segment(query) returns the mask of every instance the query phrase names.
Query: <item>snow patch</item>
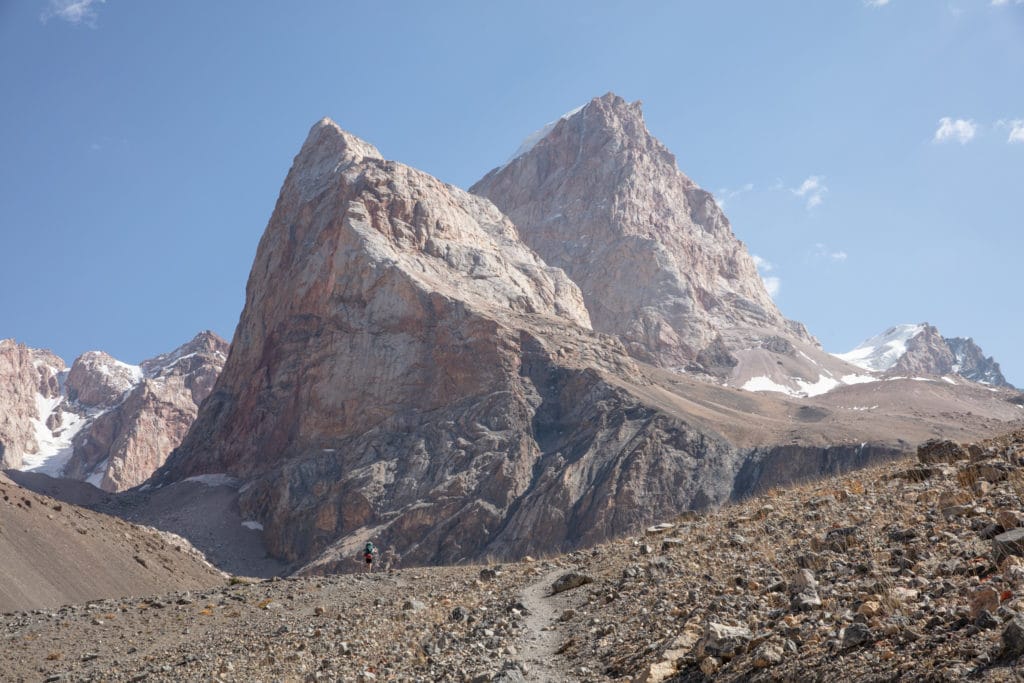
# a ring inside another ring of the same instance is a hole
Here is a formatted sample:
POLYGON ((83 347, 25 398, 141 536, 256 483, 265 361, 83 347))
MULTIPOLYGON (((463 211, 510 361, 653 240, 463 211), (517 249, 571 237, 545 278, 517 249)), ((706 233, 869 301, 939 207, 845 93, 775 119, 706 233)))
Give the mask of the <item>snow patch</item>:
POLYGON ((750 379, 741 386, 741 389, 752 392, 759 391, 768 391, 782 393, 794 397, 799 395, 794 389, 777 383, 767 376, 758 376, 750 379))
POLYGON ((41 473, 54 477, 61 477, 67 463, 73 455, 72 439, 88 421, 86 417, 63 410, 61 424, 55 433, 46 426, 47 419, 62 405, 63 397, 48 398, 37 393, 35 399, 38 417, 31 420, 38 448, 34 453, 23 454, 21 470, 41 473))
POLYGON ((246 528, 257 531, 263 531, 264 529, 263 525, 259 522, 255 520, 246 520, 242 522, 241 521, 241 525, 246 528))
POLYGON ((950 377, 946 376, 942 376, 942 380, 948 383, 953 385, 957 385, 958 383, 950 377))
POLYGON ((851 385, 874 382, 879 381, 875 376, 851 374, 849 375, 845 375, 841 378, 842 384, 851 385))
POLYGON ((93 472, 85 481, 90 484, 98 488, 101 488, 101 484, 105 475, 109 462, 109 457, 94 467, 93 472))
POLYGON ((799 395, 810 397, 817 396, 828 392, 840 386, 840 382, 831 377, 820 375, 818 381, 811 383, 796 378, 796 382, 800 388, 801 393, 799 395))
POLYGON ((185 482, 196 482, 210 487, 223 486, 235 487, 240 483, 238 479, 227 474, 223 473, 213 473, 194 476, 183 480, 185 482))

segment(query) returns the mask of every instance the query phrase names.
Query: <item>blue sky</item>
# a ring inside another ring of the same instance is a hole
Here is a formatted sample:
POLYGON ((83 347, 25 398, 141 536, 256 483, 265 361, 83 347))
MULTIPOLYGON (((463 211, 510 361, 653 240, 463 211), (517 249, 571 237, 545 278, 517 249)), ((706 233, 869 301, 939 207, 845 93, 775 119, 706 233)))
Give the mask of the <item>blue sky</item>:
POLYGON ((844 351, 895 323, 929 321, 948 336, 973 336, 1016 384, 1024 385, 1024 320, 1020 279, 1024 233, 1024 4, 1020 0, 736 2, 341 2, 0 0, 0 254, 0 336, 52 349, 67 360, 96 347, 132 363, 170 349, 207 327, 230 339, 241 310, 250 263, 288 167, 311 125, 325 114, 395 158, 465 188, 506 159, 526 134, 607 90, 643 102, 649 127, 676 155, 683 171, 722 200, 735 232, 761 260, 782 312, 805 323, 829 351, 844 351))

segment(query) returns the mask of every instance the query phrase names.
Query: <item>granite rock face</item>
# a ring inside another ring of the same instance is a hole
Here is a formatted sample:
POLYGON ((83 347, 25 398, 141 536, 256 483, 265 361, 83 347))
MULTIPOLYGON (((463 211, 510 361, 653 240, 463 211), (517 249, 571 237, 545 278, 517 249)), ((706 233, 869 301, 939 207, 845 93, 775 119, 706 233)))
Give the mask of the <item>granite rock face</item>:
POLYGON ((245 516, 261 521, 270 552, 313 571, 349 570, 356 550, 367 538, 402 555, 403 563, 448 563, 490 555, 508 557, 595 542, 674 510, 726 500, 737 453, 724 439, 702 431, 639 400, 622 382, 648 383, 618 340, 593 333, 581 293, 560 269, 549 267, 519 240, 516 228, 490 203, 401 164, 381 159, 372 148, 325 120, 315 125, 292 167, 257 253, 230 358, 186 439, 154 478, 155 485, 205 473, 225 473, 244 479, 239 502, 245 516))
POLYGON ((696 370, 727 377, 738 362, 730 352, 753 347, 792 346, 792 341, 815 348, 816 343, 801 324, 785 319, 772 301, 745 246, 735 236, 714 198, 679 170, 674 156, 646 130, 639 102, 631 104, 610 92, 557 122, 540 140, 475 184, 470 191, 489 198, 518 225, 524 240, 550 264, 563 268, 582 290, 595 330, 619 337, 635 357, 670 368, 696 370))

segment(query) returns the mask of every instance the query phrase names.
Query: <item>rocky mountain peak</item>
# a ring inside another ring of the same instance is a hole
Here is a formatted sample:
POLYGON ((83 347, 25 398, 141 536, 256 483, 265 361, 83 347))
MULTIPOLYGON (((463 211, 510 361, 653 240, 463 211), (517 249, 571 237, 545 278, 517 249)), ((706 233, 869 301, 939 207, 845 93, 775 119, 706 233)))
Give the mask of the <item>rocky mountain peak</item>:
POLYGON ((813 346, 817 344, 801 325, 784 319, 769 296, 751 258, 712 197, 679 170, 674 155, 646 129, 640 106, 609 92, 541 130, 546 132, 507 164, 490 172, 470 190, 490 199, 515 222, 525 242, 550 264, 564 269, 581 288, 595 330, 619 336, 636 357, 677 369, 695 367, 711 372, 698 359, 713 359, 714 374, 728 371, 735 362, 728 359, 729 351, 760 346, 763 338, 779 336, 813 346))
POLYGON ((1002 373, 999 363, 990 356, 985 356, 980 346, 976 344, 972 338, 953 337, 944 339, 955 357, 954 372, 970 380, 999 387, 1015 388, 1006 379, 1002 373))
POLYGON ((937 328, 926 322, 916 324, 904 324, 893 326, 882 333, 866 340, 849 352, 835 355, 839 358, 865 369, 885 373, 892 376, 935 376, 958 375, 969 380, 998 387, 1013 388, 1002 374, 998 363, 991 357, 986 357, 980 347, 970 338, 944 337, 937 328))
POLYGON ((334 177, 348 168, 366 159, 384 160, 381 153, 371 144, 347 132, 329 118, 325 117, 312 126, 302 147, 294 162, 289 178, 307 199, 326 188, 334 177))
POLYGON ((77 358, 72 365, 67 377, 66 384, 69 400, 76 402, 88 408, 109 408, 116 404, 128 390, 137 384, 142 377, 142 370, 137 366, 122 362, 102 351, 87 351, 77 358))

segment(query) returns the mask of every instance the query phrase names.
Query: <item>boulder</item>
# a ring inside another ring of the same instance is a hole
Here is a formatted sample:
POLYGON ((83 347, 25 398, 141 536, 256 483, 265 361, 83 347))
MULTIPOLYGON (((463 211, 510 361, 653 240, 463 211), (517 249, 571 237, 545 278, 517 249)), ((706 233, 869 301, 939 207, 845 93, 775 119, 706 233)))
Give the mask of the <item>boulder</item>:
POLYGON ((948 440, 933 439, 919 445, 917 452, 917 460, 923 464, 951 463, 969 459, 969 452, 958 443, 948 440))
POLYGON ((754 636, 748 628, 740 626, 731 626, 714 622, 707 622, 703 639, 698 644, 698 657, 711 656, 726 660, 730 659, 743 652, 754 636))
POLYGON ((572 572, 561 576, 552 583, 552 595, 568 591, 593 582, 593 578, 588 575, 572 572))
POLYGON ((997 535, 992 539, 995 561, 1000 562, 1005 558, 1012 555, 1020 556, 1024 556, 1024 528, 1016 528, 997 535))

